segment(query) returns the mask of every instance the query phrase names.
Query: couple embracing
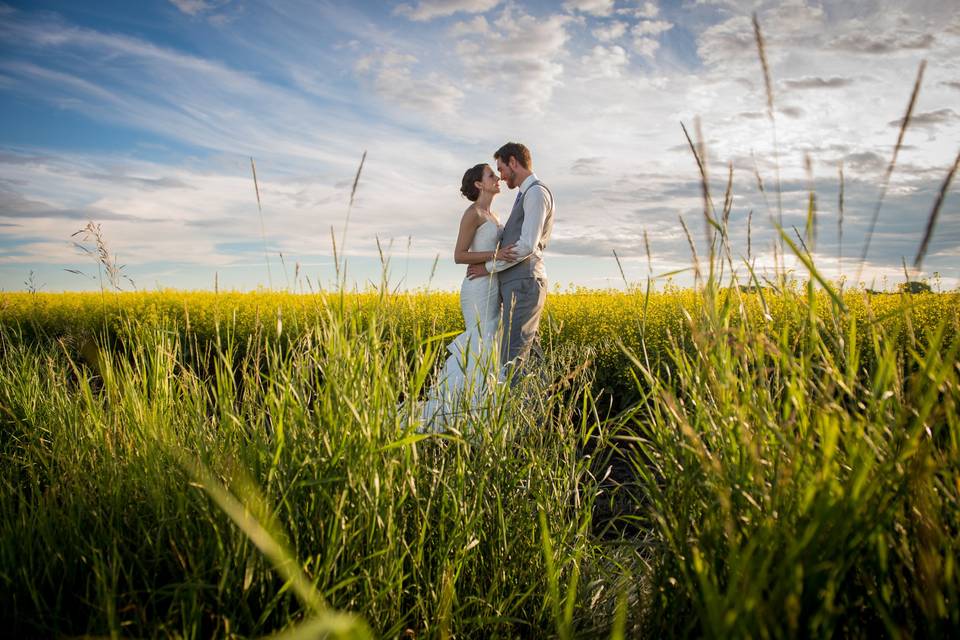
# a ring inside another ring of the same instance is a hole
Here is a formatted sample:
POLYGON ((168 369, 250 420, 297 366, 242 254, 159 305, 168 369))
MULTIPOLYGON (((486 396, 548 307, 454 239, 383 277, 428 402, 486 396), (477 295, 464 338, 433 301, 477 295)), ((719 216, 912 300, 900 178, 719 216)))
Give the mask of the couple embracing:
POLYGON ((482 408, 493 385, 508 381, 514 385, 527 370, 530 353, 540 354, 538 329, 547 293, 547 281, 542 255, 550 237, 554 216, 554 196, 534 173, 530 151, 522 143, 508 142, 495 152, 496 172, 487 164, 479 164, 467 170, 463 177, 461 193, 472 202, 462 216, 454 254, 456 263, 469 265, 460 290, 460 305, 466 327, 447 347, 450 353, 434 385, 429 391, 422 415, 424 430, 441 431, 456 415, 482 408), (517 189, 517 195, 505 225, 492 209, 493 198, 500 193, 501 180, 511 189, 517 189))

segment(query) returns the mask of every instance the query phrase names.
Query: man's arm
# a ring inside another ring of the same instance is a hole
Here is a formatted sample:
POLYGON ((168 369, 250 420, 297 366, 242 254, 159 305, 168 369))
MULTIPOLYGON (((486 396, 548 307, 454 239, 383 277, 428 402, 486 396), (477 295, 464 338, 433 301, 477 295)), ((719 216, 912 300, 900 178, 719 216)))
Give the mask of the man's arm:
POLYGON ((520 237, 515 246, 515 252, 517 257, 513 260, 489 260, 485 265, 487 272, 492 273, 506 270, 527 259, 536 249, 539 245, 548 210, 548 198, 546 190, 538 185, 532 185, 523 196, 524 219, 521 229, 520 237))

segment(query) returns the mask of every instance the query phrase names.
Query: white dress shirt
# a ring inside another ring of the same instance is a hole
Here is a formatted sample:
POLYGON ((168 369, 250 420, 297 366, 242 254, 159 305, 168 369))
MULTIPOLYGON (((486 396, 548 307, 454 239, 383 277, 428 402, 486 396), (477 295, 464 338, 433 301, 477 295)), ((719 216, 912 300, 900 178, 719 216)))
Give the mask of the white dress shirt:
POLYGON ((525 193, 538 179, 536 174, 532 173, 521 184, 519 188, 519 197, 523 198, 524 219, 521 228, 521 233, 515 248, 516 259, 512 261, 498 260, 485 262, 487 272, 493 273, 506 270, 534 255, 542 257, 541 238, 546 217, 548 212, 552 207, 552 197, 545 188, 534 188, 529 194, 525 193))

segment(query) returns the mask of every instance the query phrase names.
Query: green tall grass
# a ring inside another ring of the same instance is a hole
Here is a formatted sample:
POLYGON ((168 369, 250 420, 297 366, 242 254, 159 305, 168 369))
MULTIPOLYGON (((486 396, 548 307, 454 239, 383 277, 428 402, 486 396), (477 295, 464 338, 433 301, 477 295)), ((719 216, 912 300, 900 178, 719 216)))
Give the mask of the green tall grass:
MULTIPOLYGON (((643 507, 641 522, 657 534, 652 586, 644 595, 646 628, 652 636, 741 637, 947 637, 960 628, 960 582, 955 559, 960 556, 960 389, 959 342, 945 343, 945 334, 956 331, 960 316, 945 317, 925 336, 910 335, 910 347, 899 350, 876 321, 858 327, 856 317, 832 302, 832 317, 840 331, 827 327, 816 313, 817 295, 794 299, 794 316, 808 319, 801 334, 791 335, 776 324, 750 321, 735 304, 710 304, 692 319, 691 343, 672 345, 659 375, 636 357, 635 365, 651 392, 626 420, 643 507), (860 357, 868 343, 880 357, 866 367, 860 357)), ((905 295, 899 312, 909 331, 913 299, 905 295)))
MULTIPOLYGON (((98 339, 86 343, 45 326, 5 322, 0 330, 0 575, 4 626, 18 633, 246 637, 279 631, 386 636, 598 636, 627 634, 730 637, 938 635, 956 631, 959 457, 958 308, 953 294, 878 296, 848 291, 844 296, 788 286, 758 294, 720 287, 708 277, 700 291, 669 294, 684 330, 645 333, 651 299, 631 303, 642 349, 624 345, 639 400, 614 417, 592 382, 603 342, 550 340, 544 377, 529 379, 520 392, 493 398, 485 414, 463 417, 450 434, 427 436, 415 432, 408 409, 430 383, 444 343, 396 312, 398 301, 369 301, 381 314, 331 298, 316 298, 313 314, 260 313, 250 326, 227 312, 198 332, 167 316, 145 323, 122 309, 98 339)), ((588 306, 604 296, 580 294, 588 306)))
POLYGON ((545 378, 531 381, 483 415, 462 417, 449 434, 429 437, 416 433, 401 401, 417 396, 436 355, 429 340, 410 354, 388 320, 358 323, 356 316, 328 306, 313 327, 302 327, 295 344, 280 348, 273 324, 251 338, 240 357, 228 324, 221 327, 213 343, 188 349, 175 328, 124 326, 122 345, 98 343, 95 362, 77 360, 55 343, 25 341, 11 325, 0 329, 0 586, 0 617, 13 633, 209 637, 244 637, 289 629, 314 633, 323 627, 363 635, 365 623, 377 637, 535 635, 608 624, 581 603, 588 597, 601 605, 617 597, 603 586, 599 543, 587 534, 597 486, 583 443, 599 437, 587 371, 573 367, 570 354, 552 352, 545 378))

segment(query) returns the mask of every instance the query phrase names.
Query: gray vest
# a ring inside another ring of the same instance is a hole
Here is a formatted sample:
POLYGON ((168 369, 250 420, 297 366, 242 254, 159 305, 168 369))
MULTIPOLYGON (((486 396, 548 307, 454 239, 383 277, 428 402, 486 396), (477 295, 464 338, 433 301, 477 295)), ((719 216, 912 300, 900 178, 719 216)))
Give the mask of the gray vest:
MULTIPOLYGON (((551 235, 554 210, 554 202, 552 193, 542 182, 538 180, 533 182, 516 202, 504 227, 501 239, 501 246, 507 246, 517 242, 520 238, 524 217, 523 201, 530 190, 538 186, 546 191, 547 201, 547 210, 538 247, 541 252, 545 249, 551 235)), ((546 273, 541 257, 535 253, 514 266, 499 273, 499 281, 506 282, 525 278, 538 277, 546 278, 546 273)))

